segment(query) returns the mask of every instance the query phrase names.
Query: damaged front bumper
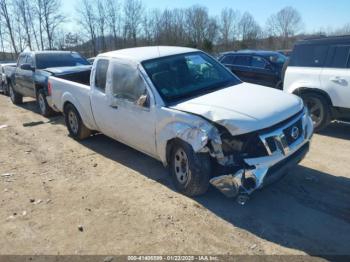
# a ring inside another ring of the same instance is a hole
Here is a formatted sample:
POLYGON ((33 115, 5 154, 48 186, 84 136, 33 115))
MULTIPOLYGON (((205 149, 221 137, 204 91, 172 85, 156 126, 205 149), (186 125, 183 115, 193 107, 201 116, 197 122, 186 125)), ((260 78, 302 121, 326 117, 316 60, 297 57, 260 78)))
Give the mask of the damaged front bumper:
POLYGON ((225 196, 233 198, 241 194, 250 195, 256 190, 274 182, 285 175, 289 170, 297 165, 305 157, 309 150, 310 143, 313 133, 313 126, 312 121, 308 114, 306 108, 302 113, 275 130, 261 133, 259 137, 264 145, 267 152, 267 156, 255 158, 244 159, 246 166, 234 174, 226 175, 215 177, 210 181, 212 185, 222 192, 225 196))

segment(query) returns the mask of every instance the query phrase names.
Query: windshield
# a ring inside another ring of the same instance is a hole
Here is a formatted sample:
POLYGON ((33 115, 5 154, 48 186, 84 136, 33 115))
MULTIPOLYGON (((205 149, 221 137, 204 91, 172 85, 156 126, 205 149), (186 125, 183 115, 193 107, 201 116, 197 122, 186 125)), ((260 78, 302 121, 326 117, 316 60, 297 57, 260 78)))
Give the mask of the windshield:
POLYGON ((196 96, 241 83, 239 79, 237 78, 219 63, 202 52, 195 52, 193 53, 189 53, 161 58, 145 61, 142 64, 145 70, 163 99, 167 102, 170 103, 196 96))
POLYGON ((36 68, 41 69, 43 69, 55 67, 66 67, 75 66, 86 65, 90 65, 90 63, 78 53, 45 53, 41 54, 36 54, 36 68))

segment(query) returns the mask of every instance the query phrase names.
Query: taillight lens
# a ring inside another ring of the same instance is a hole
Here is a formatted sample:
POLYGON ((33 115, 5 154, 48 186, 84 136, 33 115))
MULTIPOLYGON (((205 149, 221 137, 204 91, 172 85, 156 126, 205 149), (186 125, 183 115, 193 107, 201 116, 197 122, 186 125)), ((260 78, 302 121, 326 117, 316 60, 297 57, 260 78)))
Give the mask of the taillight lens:
POLYGON ((52 94, 52 86, 51 82, 48 82, 48 95, 51 96, 52 94))

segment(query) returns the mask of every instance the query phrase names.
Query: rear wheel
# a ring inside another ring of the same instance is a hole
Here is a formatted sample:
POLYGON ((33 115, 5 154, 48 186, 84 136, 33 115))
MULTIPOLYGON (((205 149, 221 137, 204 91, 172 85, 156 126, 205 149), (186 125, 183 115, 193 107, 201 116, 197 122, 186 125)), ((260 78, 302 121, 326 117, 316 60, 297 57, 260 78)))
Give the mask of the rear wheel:
POLYGON ((9 92, 10 98, 13 104, 22 104, 23 102, 23 96, 16 92, 13 87, 12 83, 9 83, 9 92))
POLYGON ((75 138, 75 139, 82 140, 90 136, 91 134, 91 130, 90 130, 84 125, 78 112, 75 107, 71 104, 69 104, 65 106, 64 114, 65 120, 66 125, 71 136, 75 138))
POLYGON ((209 181, 211 173, 211 162, 209 154, 199 153, 195 153, 190 145, 184 142, 180 141, 176 141, 173 146, 171 151, 170 158, 170 169, 173 181, 177 190, 185 195, 190 196, 195 196, 204 194, 208 189, 209 185, 209 181))
POLYGON ((46 117, 50 116, 54 114, 54 112, 50 107, 47 102, 46 97, 46 95, 44 89, 39 89, 37 92, 37 101, 38 107, 40 111, 40 114, 46 117))
POLYGON ((323 129, 328 126, 331 121, 331 112, 330 107, 325 98, 321 95, 313 93, 302 94, 301 96, 305 104, 309 111, 310 116, 312 119, 315 131, 317 132, 322 130, 323 129))

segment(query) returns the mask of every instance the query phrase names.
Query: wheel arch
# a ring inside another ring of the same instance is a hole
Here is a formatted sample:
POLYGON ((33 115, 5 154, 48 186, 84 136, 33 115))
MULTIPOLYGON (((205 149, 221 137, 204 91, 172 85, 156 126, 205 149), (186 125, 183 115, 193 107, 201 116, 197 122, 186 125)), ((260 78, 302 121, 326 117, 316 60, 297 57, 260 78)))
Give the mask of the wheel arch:
POLYGON ((320 95, 325 98, 329 106, 333 107, 333 103, 331 98, 327 92, 323 90, 315 88, 314 88, 301 87, 293 91, 293 94, 298 96, 302 96, 304 94, 316 94, 320 95))

